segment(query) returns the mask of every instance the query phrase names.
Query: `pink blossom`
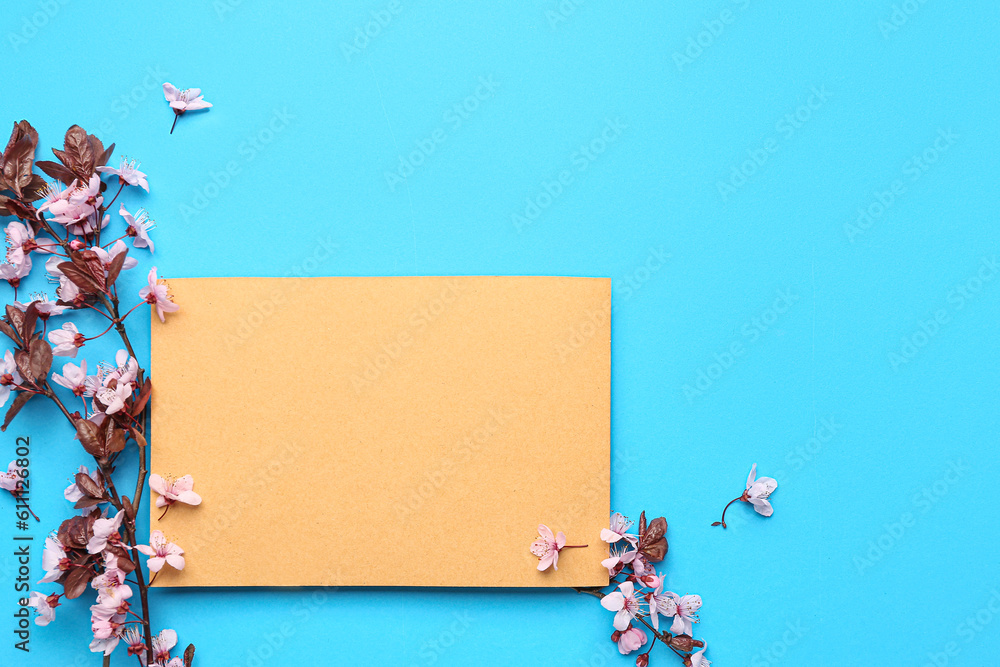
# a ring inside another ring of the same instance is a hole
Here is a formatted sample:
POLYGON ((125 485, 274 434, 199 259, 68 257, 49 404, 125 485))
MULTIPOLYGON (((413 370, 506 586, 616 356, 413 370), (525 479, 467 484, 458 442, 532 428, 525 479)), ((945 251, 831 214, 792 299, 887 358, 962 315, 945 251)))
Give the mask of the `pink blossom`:
MULTIPOLYGON (((100 259, 104 265, 105 273, 110 267, 112 262, 119 254, 128 252, 127 246, 123 241, 119 239, 107 250, 100 247, 96 246, 90 248, 100 259)), ((131 257, 125 257, 122 267, 122 271, 130 269, 136 266, 139 261, 131 257)))
POLYGON ((6 473, 0 473, 0 489, 5 490, 9 492, 16 497, 21 493, 20 485, 21 481, 26 477, 26 473, 22 469, 15 460, 10 462, 6 473))
POLYGON ((539 538, 534 541, 531 546, 531 553, 540 559, 537 568, 541 572, 551 566, 554 570, 558 569, 557 564, 560 550, 565 547, 566 539, 564 533, 560 531, 555 537, 551 530, 543 524, 538 526, 539 538))
POLYGON ((71 563, 62 544, 55 537, 48 536, 45 541, 42 557, 42 566, 46 573, 45 576, 37 583, 51 583, 59 580, 63 574, 70 569, 71 563))
POLYGON ((164 95, 170 106, 178 114, 186 112, 208 108, 213 105, 203 100, 203 96, 200 88, 193 88, 180 90, 170 83, 163 83, 163 89, 164 95))
POLYGON ((23 263, 31 251, 37 247, 33 230, 29 227, 17 221, 11 221, 6 228, 6 242, 10 246, 6 253, 7 261, 16 265, 23 263))
POLYGON ((665 613, 670 610, 669 605, 665 606, 665 611, 660 612, 667 616, 673 616, 674 620, 670 629, 670 633, 692 635, 693 623, 699 622, 698 611, 702 605, 702 598, 697 595, 690 595, 680 596, 672 592, 668 591, 663 594, 674 602, 673 613, 665 613))
POLYGON ((0 408, 4 405, 9 397, 13 385, 20 385, 22 381, 21 377, 12 353, 9 349, 5 351, 3 359, 0 362, 0 408))
POLYGON ((127 235, 133 238, 133 247, 140 248, 148 247, 151 253, 154 251, 154 245, 148 234, 151 229, 155 228, 155 223, 149 217, 147 212, 143 208, 138 209, 134 216, 125 209, 124 204, 121 203, 119 213, 124 219, 127 225, 127 235))
POLYGON ((707 648, 707 645, 700 650, 694 653, 690 657, 690 667, 710 667, 711 663, 708 659, 704 658, 704 654, 707 648))
POLYGON ((773 514, 773 508, 767 499, 777 487, 777 481, 769 477, 762 477, 756 480, 756 463, 754 463, 748 476, 745 495, 746 501, 751 503, 756 511, 767 518, 773 514))
POLYGON ((71 390, 76 396, 81 396, 92 397, 97 387, 97 380, 96 376, 87 376, 87 363, 85 359, 82 359, 79 366, 69 362, 64 365, 62 374, 53 373, 52 378, 55 383, 66 388, 71 390))
POLYGON ((93 527, 93 535, 88 542, 87 549, 90 554, 97 554, 104 550, 109 542, 113 544, 120 543, 120 536, 118 532, 122 523, 124 516, 124 511, 120 510, 113 519, 103 518, 96 520, 93 527))
POLYGON ((64 225, 80 225, 82 220, 95 214, 97 209, 104 202, 100 192, 101 179, 97 174, 93 174, 86 185, 78 185, 74 180, 74 185, 61 192, 50 201, 46 201, 38 210, 39 217, 43 211, 47 211, 53 216, 51 221, 64 225))
POLYGON ((59 599, 61 596, 56 594, 46 595, 39 592, 32 592, 27 605, 34 608, 38 615, 35 619, 35 623, 39 626, 45 626, 55 619, 55 607, 60 606, 59 599))
POLYGON ((626 655, 642 647, 647 642, 647 636, 644 631, 636 627, 629 625, 626 630, 616 631, 612 638, 616 640, 618 645, 618 649, 621 654, 626 655), (616 639, 614 635, 618 635, 616 639))
POLYGON ((659 630, 659 616, 674 617, 677 613, 677 605, 674 594, 668 592, 664 594, 663 589, 664 577, 655 576, 652 582, 653 591, 646 594, 650 620, 655 629, 659 630))
POLYGON ((103 555, 104 557, 104 572, 96 577, 91 582, 91 586, 100 593, 104 589, 115 589, 125 583, 126 573, 118 567, 118 556, 106 550, 103 555))
POLYGON ((129 626, 121 636, 127 645, 127 653, 129 656, 136 655, 140 657, 140 664, 145 664, 145 642, 143 633, 137 626, 129 626))
POLYGON ((131 397, 133 389, 129 382, 118 383, 115 387, 103 387, 97 390, 94 395, 95 403, 95 411, 102 412, 107 415, 111 415, 117 413, 125 407, 125 402, 131 397), (103 403, 104 409, 99 408, 103 403))
POLYGON ((616 630, 624 632, 629 627, 631 620, 640 614, 641 604, 635 594, 634 585, 631 581, 625 581, 620 584, 617 590, 607 595, 601 599, 601 605, 605 608, 616 613, 613 624, 616 630))
POLYGON ((158 282, 157 277, 157 268, 154 266, 148 275, 148 286, 141 289, 139 295, 142 299, 154 306, 161 322, 165 322, 164 312, 176 312, 179 308, 178 304, 173 303, 169 294, 167 286, 158 282))
POLYGON ((20 264, 15 264, 7 262, 0 264, 0 279, 6 280, 11 286, 16 288, 21 283, 19 282, 31 272, 32 264, 30 256, 25 256, 23 260, 20 264))
POLYGON ((150 532, 150 545, 137 545, 136 548, 142 553, 150 557, 147 563, 149 570, 153 572, 159 572, 165 563, 178 570, 183 570, 185 563, 183 555, 184 551, 175 544, 166 540, 162 531, 156 530, 150 532))
POLYGON ((74 179, 71 184, 65 188, 57 181, 52 182, 48 184, 43 194, 44 203, 39 206, 36 213, 36 217, 40 219, 42 213, 48 210, 58 201, 68 200, 71 192, 77 187, 78 181, 74 179))
MULTIPOLYGON (((72 234, 79 236, 86 236, 93 233, 98 228, 97 219, 97 211, 93 210, 88 213, 75 222, 68 225, 67 230, 72 234)), ((107 227, 110 221, 110 214, 105 214, 99 225, 102 230, 107 227)), ((83 247, 83 244, 75 240, 70 242, 71 247, 75 243, 83 247)))
POLYGON ((627 533, 628 529, 633 525, 633 521, 615 511, 611 516, 610 523, 610 528, 601 530, 601 539, 608 543, 615 543, 622 539, 626 540, 634 547, 638 541, 638 536, 627 533))
POLYGON ((140 163, 135 160, 131 160, 126 157, 122 156, 118 168, 103 166, 97 167, 97 172, 112 174, 116 175, 121 183, 133 186, 138 186, 143 188, 147 193, 149 190, 147 180, 147 175, 138 169, 140 163))
POLYGON ((61 315, 67 308, 67 306, 61 305, 56 301, 50 300, 45 293, 39 292, 31 295, 33 299, 26 303, 15 301, 13 305, 23 312, 24 312, 31 303, 34 303, 40 319, 45 320, 54 315, 61 315))
POLYGON ((168 507, 177 502, 193 505, 199 505, 203 499, 193 491, 193 478, 190 474, 177 479, 165 479, 157 474, 152 474, 149 479, 149 487, 159 495, 155 503, 157 507, 168 507))
POLYGON ((159 664, 164 664, 169 665, 170 657, 170 651, 177 645, 177 635, 175 631, 170 629, 162 629, 160 633, 152 637, 153 658, 159 664))
POLYGON ((126 617, 120 617, 94 623, 92 621, 92 628, 95 637, 89 645, 90 651, 110 655, 117 646, 121 638, 119 633, 123 626, 126 617))
POLYGON ((86 339, 78 330, 75 324, 71 322, 65 322, 61 329, 54 329, 48 333, 48 338, 53 347, 52 351, 54 355, 61 356, 76 357, 78 348, 84 345, 86 339))
POLYGON ((610 578, 618 574, 626 564, 632 563, 636 557, 637 553, 634 549, 630 550, 628 544, 623 544, 619 550, 612 548, 609 558, 603 560, 601 564, 608 569, 610 578))
POLYGON ((102 381, 105 385, 112 379, 117 380, 118 384, 134 384, 136 380, 139 368, 138 363, 134 358, 130 356, 126 350, 122 349, 116 353, 115 361, 117 365, 103 376, 102 381))

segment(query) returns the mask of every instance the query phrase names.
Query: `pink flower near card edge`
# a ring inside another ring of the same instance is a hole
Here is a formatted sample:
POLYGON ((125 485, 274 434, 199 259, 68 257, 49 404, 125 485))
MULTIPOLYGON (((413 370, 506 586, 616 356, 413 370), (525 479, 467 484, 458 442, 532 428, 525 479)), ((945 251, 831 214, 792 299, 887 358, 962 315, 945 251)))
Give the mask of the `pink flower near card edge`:
POLYGON ((166 507, 178 502, 193 505, 199 505, 202 501, 202 497, 193 491, 194 481, 192 475, 186 475, 176 479, 170 479, 154 473, 149 476, 149 487, 158 494, 155 504, 159 507, 166 507))
POLYGON ((184 552, 180 547, 166 539, 162 531, 153 529, 150 534, 149 545, 137 545, 136 549, 150 557, 147 562, 148 569, 153 572, 159 572, 165 563, 178 570, 183 570, 185 565, 184 552))
POLYGON ((179 305, 173 302, 168 292, 168 288, 165 284, 161 284, 157 278, 157 270, 154 265, 148 275, 148 285, 140 290, 139 295, 143 300, 155 307, 156 312, 161 322, 165 322, 164 312, 175 312, 179 310, 179 305))

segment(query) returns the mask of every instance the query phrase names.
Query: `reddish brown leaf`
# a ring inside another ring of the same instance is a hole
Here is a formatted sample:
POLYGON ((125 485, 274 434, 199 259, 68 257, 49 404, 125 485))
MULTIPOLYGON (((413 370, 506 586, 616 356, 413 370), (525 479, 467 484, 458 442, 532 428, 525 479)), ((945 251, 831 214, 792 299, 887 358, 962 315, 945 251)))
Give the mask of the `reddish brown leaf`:
POLYGON ((58 180, 69 186, 76 177, 70 170, 61 164, 53 161, 37 161, 34 165, 50 177, 58 180))
POLYGON ((139 430, 132 428, 131 433, 137 445, 141 449, 145 449, 147 445, 147 442, 143 434, 139 430))
POLYGON ((7 337, 11 339, 15 344, 20 345, 20 338, 16 334, 13 328, 4 320, 0 320, 0 332, 4 333, 7 337))
POLYGON ((103 500, 99 498, 83 497, 74 504, 74 509, 81 509, 91 507, 103 502, 103 500))
POLYGON ((121 498, 122 507, 125 512, 126 517, 130 520, 134 520, 136 516, 136 512, 134 507, 131 502, 131 501, 127 495, 123 495, 121 498))
POLYGON ((92 518, 81 516, 76 516, 62 522, 57 533, 57 538, 60 543, 68 548, 86 549, 92 530, 92 518))
POLYGON ((0 427, 0 432, 5 432, 11 422, 21 409, 35 394, 23 391, 18 393, 7 413, 3 423, 0 427))
POLYGON ((23 341, 28 342, 31 338, 34 332, 38 316, 37 303, 33 301, 25 308, 23 321, 19 330, 23 341))
POLYGON ((104 490, 87 474, 80 472, 75 475, 75 480, 77 488, 87 496, 98 499, 104 498, 104 490))
POLYGON ((35 378, 40 380, 46 377, 51 367, 53 358, 51 345, 43 339, 40 338, 33 341, 30 345, 29 351, 30 363, 30 368, 35 378))
POLYGON ((21 332, 24 319, 24 312, 12 305, 8 304, 6 307, 7 322, 12 325, 15 331, 21 332))
POLYGON ((97 166, 105 166, 108 162, 113 153, 115 146, 113 142, 103 153, 101 153, 97 161, 97 166))
POLYGON ((101 431, 99 427, 91 421, 85 419, 81 419, 76 422, 76 427, 79 439, 84 449, 93 456, 99 459, 105 458, 104 443, 101 431))
POLYGON ((135 568, 135 566, 126 550, 120 546, 110 545, 106 549, 118 557, 118 567, 127 573, 125 574, 131 573, 135 568))
POLYGON ((16 365, 22 377, 31 383, 34 377, 31 369, 30 354, 24 350, 17 350, 14 354, 15 365, 16 365))
POLYGON ((145 407, 150 397, 152 388, 150 379, 146 378, 138 396, 133 406, 131 414, 135 416, 139 415, 145 407))
POLYGON ((77 125, 72 125, 64 137, 64 151, 71 161, 70 167, 79 177, 88 178, 94 171, 96 157, 87 132, 77 125))
POLYGON ((189 644, 186 648, 184 654, 184 667, 191 667, 192 663, 195 653, 195 648, 194 644, 189 644))
POLYGON ((75 264, 71 262, 62 262, 56 266, 65 276, 80 288, 82 292, 91 294, 102 292, 101 288, 91 275, 80 268, 75 264))
POLYGON ((37 133, 27 121, 23 120, 15 124, 8 143, 0 160, 0 170, 6 183, 19 197, 22 193, 22 189, 28 186, 32 179, 32 166, 38 139, 37 133))
POLYGON ((65 595, 68 599, 74 599, 80 596, 86 589, 90 581, 95 575, 94 571, 87 567, 73 567, 70 571, 64 583, 65 595))
POLYGON ((119 275, 127 255, 127 248, 126 250, 115 255, 108 269, 106 284, 109 289, 116 281, 119 275))
MULTIPOLYGON (((125 445, 125 432, 121 429, 114 428, 107 440, 106 449, 107 454, 115 453, 123 450, 125 445)), ((113 419, 108 421, 113 423, 113 419)))
POLYGON ((22 199, 31 202, 40 199, 45 193, 48 187, 48 182, 38 174, 32 174, 31 179, 27 185, 22 190, 22 199))

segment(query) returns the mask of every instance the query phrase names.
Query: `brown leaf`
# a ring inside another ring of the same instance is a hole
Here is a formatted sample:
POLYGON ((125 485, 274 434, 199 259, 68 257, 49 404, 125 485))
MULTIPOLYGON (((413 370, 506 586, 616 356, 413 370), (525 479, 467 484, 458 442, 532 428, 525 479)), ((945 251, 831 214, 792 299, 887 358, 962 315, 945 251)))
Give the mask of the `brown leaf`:
POLYGON ((6 314, 8 323, 11 324, 14 329, 19 332, 21 331, 24 319, 24 312, 12 305, 8 304, 6 307, 6 314))
POLYGON ((134 507, 131 502, 131 501, 127 495, 122 495, 121 500, 122 508, 124 509, 126 517, 130 520, 134 520, 136 516, 136 512, 134 507))
POLYGON ((72 163, 68 165, 79 176, 83 179, 88 179, 94 172, 96 157, 93 150, 93 146, 86 131, 78 125, 72 125, 64 137, 64 151, 72 163))
POLYGON ((646 512, 642 511, 640 516, 638 528, 638 532, 641 537, 646 531, 646 522, 645 513, 646 512))
POLYGON ((85 293, 98 293, 103 290, 90 274, 71 262, 62 262, 56 266, 63 274, 81 289, 85 293))
POLYGON ((88 475, 82 472, 75 474, 75 480, 77 488, 87 496, 91 498, 104 499, 104 490, 88 475))
POLYGON ((15 363, 22 377, 32 383, 33 375, 31 368, 30 356, 29 353, 23 350, 17 350, 14 354, 15 363))
POLYGON ((106 283, 107 287, 111 287, 117 279, 127 256, 127 248, 126 250, 117 254, 112 261, 108 269, 106 283))
POLYGON ((106 285, 105 278, 105 267, 100 257, 93 250, 86 250, 76 255, 74 261, 89 274, 92 279, 103 289, 106 285))
POLYGON ((655 541, 639 548, 640 553, 646 556, 650 562, 659 562, 663 560, 668 550, 668 544, 664 536, 655 541))
POLYGON ((15 344, 20 345, 20 338, 16 334, 13 328, 4 320, 0 320, 0 332, 4 333, 7 337, 11 339, 15 344))
POLYGON ((22 189, 28 186, 32 179, 32 166, 38 139, 37 133, 27 121, 23 120, 15 124, 8 143, 0 160, 0 170, 7 185, 20 197, 22 193, 22 189))
MULTIPOLYGON (((123 450, 125 445, 125 432, 121 429, 114 428, 107 440, 106 449, 107 454, 115 453, 123 450)), ((113 420, 108 420, 112 423, 113 423, 113 420)))
POLYGON ((128 574, 135 570, 135 566, 126 550, 121 547, 113 545, 109 545, 106 549, 118 558, 118 567, 128 574))
POLYGON ((5 432, 11 422, 21 409, 35 394, 23 391, 18 393, 7 413, 3 423, 0 427, 0 432, 5 432))
POLYGON ((89 567, 73 567, 70 571, 64 583, 65 595, 68 599, 74 599, 80 596, 86 589, 88 584, 95 574, 89 567))
POLYGON ((658 517, 650 522, 644 536, 647 543, 652 543, 658 540, 664 536, 667 530, 667 523, 664 517, 658 517))
POLYGON ((35 378, 40 380, 46 377, 51 367, 53 358, 51 345, 43 339, 38 338, 30 343, 30 368, 35 378))
POLYGON ((48 188, 48 182, 39 175, 33 173, 28 184, 22 188, 22 200, 32 202, 42 198, 48 188))
POLYGON ((184 667, 191 667, 195 652, 195 648, 194 644, 189 644, 186 648, 184 654, 184 667))
POLYGON ((25 308, 23 321, 19 330, 22 339, 25 343, 29 342, 34 332, 38 316, 37 303, 33 301, 25 308))
POLYGON ((98 459, 102 459, 106 457, 105 448, 101 432, 99 427, 91 421, 85 419, 81 419, 76 421, 76 427, 79 439, 84 449, 90 454, 98 459))
POLYGON ((131 433, 136 442, 137 446, 141 449, 145 449, 147 446, 147 442, 143 434, 137 429, 131 429, 131 433))
POLYGON ((105 166, 108 162, 113 153, 115 147, 115 143, 113 143, 102 153, 101 153, 97 161, 97 166, 105 166))
POLYGON ((71 170, 59 163, 52 161, 37 161, 34 165, 50 177, 58 180, 66 185, 70 185, 76 177, 71 170))
POLYGON ((99 498, 83 497, 74 504, 74 509, 81 509, 91 507, 105 501, 99 498))
POLYGON ((62 522, 57 533, 57 538, 61 544, 68 548, 86 549, 90 537, 92 533, 92 525, 91 521, 88 517, 76 516, 62 522))
POLYGON ((150 379, 146 377, 138 396, 133 406, 131 414, 135 416, 139 415, 145 407, 150 397, 152 388, 150 379))

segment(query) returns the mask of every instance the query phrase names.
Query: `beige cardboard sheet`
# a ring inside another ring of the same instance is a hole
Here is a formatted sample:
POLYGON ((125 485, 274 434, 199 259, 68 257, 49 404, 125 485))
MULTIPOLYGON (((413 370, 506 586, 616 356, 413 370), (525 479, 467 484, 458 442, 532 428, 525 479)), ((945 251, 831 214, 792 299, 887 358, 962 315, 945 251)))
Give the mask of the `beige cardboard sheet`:
POLYGON ((460 586, 515 587, 604 585, 609 579, 600 562, 607 553, 598 536, 609 517, 610 337, 610 280, 591 277, 484 277, 178 278, 169 282, 180 311, 152 324, 152 472, 166 476, 193 475, 201 506, 173 505, 162 520, 151 502, 151 525, 186 550, 186 570, 160 572, 156 586, 460 586), (566 533, 570 544, 590 544, 589 548, 563 550, 558 571, 538 572, 529 548, 540 522, 566 533))

